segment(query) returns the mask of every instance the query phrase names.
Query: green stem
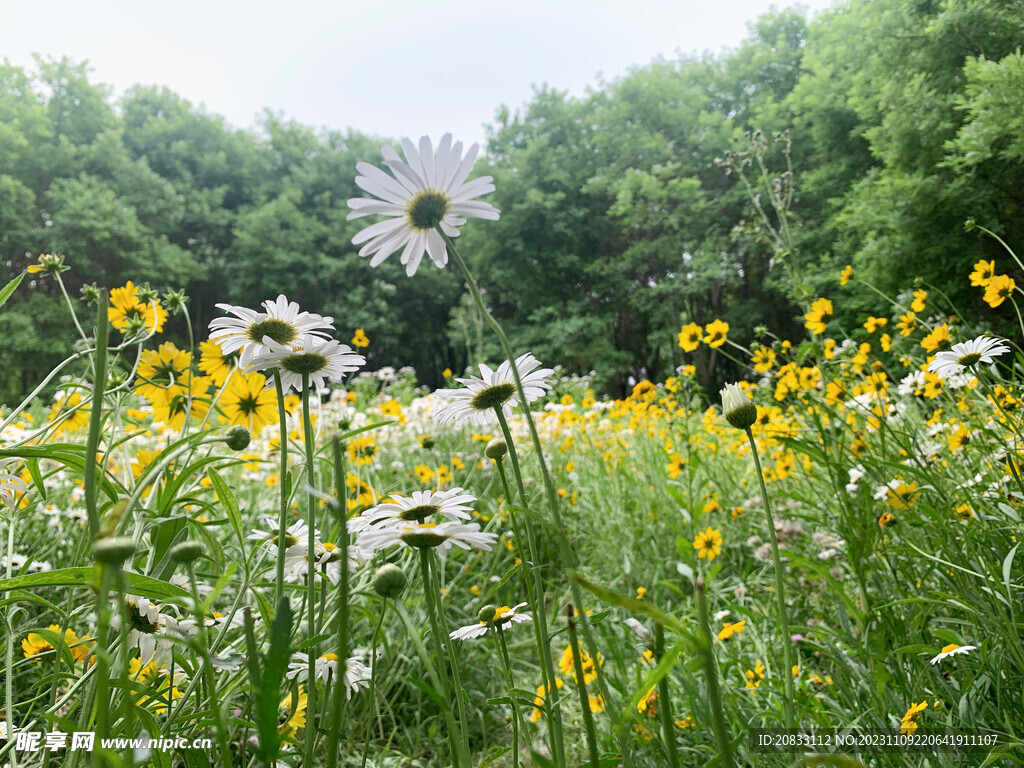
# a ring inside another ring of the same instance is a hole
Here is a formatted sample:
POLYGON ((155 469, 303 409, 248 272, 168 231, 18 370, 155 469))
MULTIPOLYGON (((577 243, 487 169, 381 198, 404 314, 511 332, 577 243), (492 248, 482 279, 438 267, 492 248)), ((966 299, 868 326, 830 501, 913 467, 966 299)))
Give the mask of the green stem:
POLYGON ((516 696, 511 663, 504 635, 504 630, 500 630, 495 626, 491 627, 498 640, 506 681, 507 689, 513 713, 513 753, 512 768, 519 768, 519 735, 522 728, 521 717, 516 696))
MULTIPOLYGON (((231 765, 231 754, 229 748, 229 735, 224 720, 209 652, 209 647, 205 621, 205 615, 199 593, 192 562, 187 562, 187 571, 192 597, 195 619, 197 623, 197 642, 203 667, 203 672, 207 685, 207 693, 213 713, 215 727, 218 735, 218 744, 223 765, 231 765)), ((168 685, 168 700, 173 699, 173 676, 168 685)))
MULTIPOLYGON (((573 663, 580 700, 581 708, 590 756, 590 762, 591 768, 598 768, 600 759, 595 726, 585 679, 582 656, 575 626, 573 606, 569 604, 566 609, 569 641, 573 657, 573 663)), ((597 661, 595 657, 591 657, 592 661, 596 666, 597 661)))
POLYGON ((342 559, 337 596, 336 625, 336 652, 339 664, 339 671, 338 679, 334 680, 334 691, 332 717, 328 735, 328 767, 333 768, 337 766, 338 747, 342 722, 344 704, 347 697, 347 687, 344 679, 349 656, 348 650, 349 612, 349 573, 348 560, 349 538, 347 527, 347 489, 344 451, 339 440, 335 437, 332 441, 332 448, 335 479, 335 493, 338 505, 339 527, 338 545, 342 559))
POLYGON ((285 541, 289 508, 287 473, 288 469, 287 458, 288 433, 287 422, 287 414, 284 403, 284 394, 279 369, 275 368, 273 374, 277 398, 279 423, 279 443, 280 461, 279 474, 280 504, 274 601, 275 606, 279 604, 283 591, 285 556, 286 546, 285 541))
POLYGON ((793 654, 784 587, 783 571, 778 546, 770 500, 764 481, 756 443, 749 426, 746 432, 751 449, 767 520, 767 525, 773 560, 775 580, 779 629, 783 646, 785 668, 783 673, 784 689, 784 712, 786 728, 795 727, 793 678, 792 678, 793 654))
MULTIPOLYGON (((307 490, 307 611, 307 641, 311 641, 317 635, 315 601, 316 558, 315 553, 315 526, 316 500, 312 492, 315 487, 314 448, 312 427, 309 406, 309 375, 304 373, 302 379, 302 401, 307 490)), ((317 645, 314 643, 307 648, 308 662, 307 706, 303 764, 314 765, 313 753, 315 748, 317 732, 315 717, 316 713, 315 665, 318 654, 317 645)))
MULTIPOLYGON (((670 703, 670 695, 668 683, 668 675, 666 674, 658 681, 658 708, 661 716, 663 737, 668 752, 670 768, 679 768, 680 764, 670 703)), ((656 660, 659 663, 664 653, 664 626, 660 623, 655 623, 655 643, 654 652, 656 660)))
MULTIPOLYGON (((379 636, 387 611, 387 599, 384 597, 381 609, 380 615, 371 640, 370 673, 368 696, 371 706, 375 706, 375 683, 377 644, 379 636)), ((367 726, 361 761, 360 768, 366 768, 367 756, 374 723, 370 722, 367 726)), ((377 721, 381 720, 378 714, 377 721)))
POLYGON ((730 737, 725 722, 718 677, 718 673, 714 650, 714 640, 709 622, 705 593, 705 586, 703 580, 697 580, 694 584, 698 610, 698 618, 703 634, 702 654, 704 658, 709 704, 711 711, 714 731, 718 745, 723 768, 732 768, 733 764, 730 737))
MULTIPOLYGON (((431 626, 431 638, 437 660, 442 664, 445 654, 442 648, 441 633, 447 635, 440 623, 437 605, 437 592, 433 590, 428 548, 419 548, 419 561, 428 614, 431 626)), ((450 706, 443 707, 448 724, 448 737, 453 767, 470 766, 468 754, 464 754, 464 741, 461 737, 462 724, 455 721, 450 706)), ((447 677, 443 665, 437 674, 436 682, 440 688, 439 694, 444 702, 449 702, 451 698, 448 689, 447 677)), ((461 691, 455 695, 460 696, 461 691)))
POLYGON ((96 349, 94 355, 92 407, 84 457, 84 492, 91 542, 98 538, 100 526, 97 505, 96 475, 97 471, 96 454, 101 433, 104 392, 107 377, 106 364, 108 329, 108 322, 106 314, 106 292, 101 290, 97 305, 96 349))

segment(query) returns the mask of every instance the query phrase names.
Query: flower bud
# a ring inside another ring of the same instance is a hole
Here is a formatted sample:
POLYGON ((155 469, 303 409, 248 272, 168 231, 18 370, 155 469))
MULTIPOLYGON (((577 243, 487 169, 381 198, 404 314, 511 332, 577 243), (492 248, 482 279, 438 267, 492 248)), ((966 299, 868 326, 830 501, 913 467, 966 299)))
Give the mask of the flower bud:
POLYGON ((372 580, 373 589, 379 596, 385 599, 396 599, 402 592, 406 585, 406 577, 404 573, 398 566, 389 563, 378 568, 372 580))
POLYGON ((749 429, 757 420, 757 407, 745 394, 738 384, 733 383, 725 386, 721 391, 722 407, 725 418, 733 427, 743 430, 749 429))
POLYGON ((245 427, 239 426, 233 426, 227 433, 225 441, 229 449, 236 451, 242 451, 249 445, 251 437, 249 432, 245 427))
POLYGON ((478 613, 478 620, 482 623, 489 624, 493 622, 497 608, 495 605, 489 604, 481 608, 478 613))
POLYGON ((508 452, 508 446, 504 439, 500 438, 496 438, 487 443, 485 450, 485 455, 489 458, 496 461, 502 459, 508 452))
POLYGON ((136 549, 135 543, 131 537, 100 538, 93 544, 93 556, 97 562, 114 565, 120 565, 129 557, 135 553, 136 549))
POLYGON ((172 561, 185 564, 193 562, 204 554, 203 546, 199 542, 191 541, 186 541, 173 546, 169 551, 169 555, 172 561))

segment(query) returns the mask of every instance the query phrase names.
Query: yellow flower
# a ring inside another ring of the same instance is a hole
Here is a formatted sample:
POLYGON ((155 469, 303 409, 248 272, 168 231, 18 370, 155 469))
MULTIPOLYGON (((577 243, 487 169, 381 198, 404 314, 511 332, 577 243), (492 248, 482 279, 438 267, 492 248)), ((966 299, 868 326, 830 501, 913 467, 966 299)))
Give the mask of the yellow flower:
POLYGON ((879 517, 878 522, 879 526, 883 529, 896 522, 895 516, 892 513, 886 512, 879 517))
POLYGON ((726 342, 728 333, 730 328, 729 324, 723 321, 716 319, 707 325, 704 330, 706 335, 703 340, 709 347, 714 348, 720 347, 726 342))
POLYGON ((687 325, 683 326, 678 336, 678 344, 685 352, 691 352, 697 349, 702 339, 702 330, 700 325, 691 322, 687 325))
POLYGON ((723 629, 717 634, 717 641, 724 641, 730 639, 735 635, 741 633, 745 630, 745 620, 733 623, 723 622, 723 629))
POLYGON ((892 340, 891 336, 887 332, 880 337, 880 345, 884 353, 891 350, 892 346, 892 340))
POLYGON ((139 658, 132 658, 129 662, 129 678, 136 683, 136 687, 145 689, 138 692, 138 697, 135 701, 138 706, 147 706, 152 708, 155 713, 159 715, 165 712, 170 701, 181 697, 182 693, 178 688, 173 686, 169 673, 164 664, 159 664, 155 661, 150 661, 143 666, 139 658))
POLYGON ((365 334, 364 329, 360 328, 357 328, 353 337, 350 342, 354 347, 361 348, 367 347, 369 345, 370 341, 365 334))
POLYGON ((765 669, 762 662, 758 659, 756 662, 753 670, 748 669, 745 673, 747 680, 745 688, 750 690, 758 688, 765 677, 765 669))
POLYGON ((913 312, 909 312, 900 316, 897 323, 897 327, 900 331, 900 335, 909 336, 916 328, 917 323, 916 316, 913 312))
POLYGON ((435 476, 435 472, 428 466, 424 464, 420 464, 413 469, 420 482, 424 484, 429 484, 435 476))
POLYGON ((925 302, 927 295, 927 291, 921 289, 913 292, 914 299, 911 304, 911 310, 916 313, 920 313, 924 311, 925 307, 925 302))
POLYGON ((287 715, 287 719, 279 727, 278 732, 283 735, 293 737, 298 729, 304 727, 306 723, 307 694, 302 692, 300 687, 297 699, 295 691, 285 697, 279 704, 279 715, 287 715))
POLYGON ((826 328, 834 313, 834 309, 831 301, 825 298, 818 298, 812 304, 811 311, 805 314, 805 327, 814 334, 821 334, 825 333, 826 328))
MULTIPOLYGON (((544 712, 539 708, 544 706, 545 698, 551 689, 541 684, 536 690, 537 695, 534 701, 534 706, 530 718, 531 722, 536 723, 542 718, 544 712)), ((556 678, 555 685, 556 689, 561 689, 564 684, 561 678, 556 678)))
POLYGON ((638 713, 645 714, 649 717, 654 717, 657 713, 656 703, 658 696, 657 692, 653 687, 639 699, 637 706, 638 713))
POLYGON ((774 366, 776 359, 776 353, 770 348, 762 346, 755 350, 751 361, 755 371, 763 373, 771 371, 774 366))
POLYGON ((886 502, 888 506, 894 509, 900 510, 909 508, 916 500, 920 495, 921 491, 915 482, 908 483, 903 480, 897 480, 894 488, 891 486, 887 489, 886 498, 886 502))
POLYGON ((673 479, 682 474, 686 461, 679 453, 673 453, 670 457, 670 462, 667 468, 667 471, 670 479, 673 479))
POLYGON ((680 720, 674 720, 674 724, 677 728, 681 729, 685 729, 690 728, 695 726, 695 724, 691 717, 687 716, 680 720))
MULTIPOLYGON (((597 667, 603 666, 603 660, 600 653, 596 653, 596 664, 591 658, 588 652, 581 649, 581 662, 585 684, 589 684, 597 678, 597 667)), ((574 681, 577 681, 573 654, 571 646, 566 647, 559 662, 559 668, 563 675, 572 675, 574 681)))
POLYGON ((1006 274, 992 277, 986 286, 984 300, 990 307, 995 308, 999 306, 1007 299, 1011 297, 1015 287, 1015 281, 1006 274))
POLYGON ((71 431, 77 431, 86 427, 90 419, 90 410, 89 406, 76 407, 82 403, 82 394, 76 391, 69 394, 65 393, 59 396, 51 408, 49 423, 54 422, 63 415, 70 413, 54 430, 53 435, 57 436, 66 430, 71 431))
POLYGON ((135 388, 137 392, 148 400, 154 406, 167 403, 174 395, 179 393, 183 381, 188 375, 190 364, 190 353, 186 350, 179 350, 172 341, 162 343, 157 350, 145 350, 141 353, 135 388))
POLYGON ((982 259, 975 263, 974 270, 970 274, 971 285, 977 287, 986 287, 994 276, 995 270, 995 261, 986 261, 982 259))
POLYGON ((361 435, 350 441, 348 445, 347 452, 350 459, 356 466, 363 466, 371 463, 377 451, 377 447, 374 438, 368 435, 361 435))
POLYGON ((720 531, 709 526, 706 530, 699 532, 693 542, 693 546, 698 552, 698 557, 711 561, 721 553, 723 541, 720 531))
POLYGON ((853 269, 852 265, 847 264, 843 269, 840 274, 840 285, 844 286, 848 284, 852 278, 853 274, 853 269))
POLYGON ((647 591, 646 587, 641 586, 636 589, 637 599, 642 599, 645 595, 647 591))
POLYGON ((879 317, 869 316, 867 320, 863 325, 863 326, 868 333, 874 333, 879 329, 887 325, 888 319, 884 317, 879 317))
POLYGON ((954 511, 959 520, 964 521, 975 517, 971 503, 962 503, 954 511))
POLYGON ((914 733, 918 729, 917 719, 922 712, 927 709, 928 704, 925 700, 917 704, 912 703, 902 718, 900 733, 909 735, 914 733))
MULTIPOLYGON (((87 634, 79 638, 75 632, 67 628, 64 631, 64 642, 67 649, 76 663, 82 663, 88 655, 93 643, 89 642, 90 638, 87 634)), ((36 633, 30 633, 21 641, 25 659, 36 657, 35 661, 39 662, 43 660, 37 657, 46 652, 53 651, 54 647, 49 640, 36 633)), ((60 635, 60 627, 56 625, 51 625, 46 628, 50 632, 60 635)))
POLYGON ((958 428, 951 434, 947 435, 948 444, 951 451, 957 451, 963 449, 970 442, 971 436, 971 428, 966 424, 960 424, 958 428))
POLYGON ((266 378, 258 372, 244 373, 239 372, 231 378, 219 402, 224 414, 224 418, 229 424, 243 426, 254 436, 258 436, 265 426, 276 421, 277 415, 277 399, 275 390, 266 389, 266 378))
POLYGON ((450 368, 445 368, 442 372, 442 377, 446 379, 450 378, 453 374, 453 373, 450 368))
POLYGON ((234 369, 239 355, 238 351, 225 355, 217 342, 211 341, 202 341, 200 345, 201 356, 198 366, 200 371, 210 377, 216 386, 223 386, 234 369))
POLYGON ((125 286, 111 290, 110 297, 111 305, 108 309, 108 319, 114 328, 124 333, 134 327, 144 328, 147 333, 161 333, 167 314, 157 298, 145 303, 140 303, 138 299, 138 290, 130 280, 125 286))
POLYGON ((592 713, 599 713, 604 711, 605 707, 605 703, 602 695, 600 694, 595 695, 591 693, 588 697, 589 701, 589 708, 592 713))
POLYGON ((937 327, 921 340, 921 347, 930 352, 934 351, 941 346, 950 340, 950 335, 948 325, 944 324, 937 327))

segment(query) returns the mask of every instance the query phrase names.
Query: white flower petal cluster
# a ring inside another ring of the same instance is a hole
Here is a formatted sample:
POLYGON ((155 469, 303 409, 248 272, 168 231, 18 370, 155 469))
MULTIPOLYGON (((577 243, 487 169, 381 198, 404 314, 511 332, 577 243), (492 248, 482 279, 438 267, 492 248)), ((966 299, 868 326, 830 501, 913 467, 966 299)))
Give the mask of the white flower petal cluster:
POLYGON ((512 624, 532 621, 530 614, 518 613, 519 609, 524 607, 528 604, 524 602, 511 608, 503 607, 497 610, 491 622, 482 621, 461 627, 450 633, 450 639, 463 640, 477 638, 486 635, 492 623, 496 629, 504 631, 512 624))
POLYGON ((929 370, 939 376, 944 378, 962 373, 968 369, 975 368, 980 364, 990 364, 994 362, 994 358, 1010 351, 1009 347, 1001 339, 985 336, 980 336, 974 339, 954 345, 950 350, 937 353, 934 360, 929 364, 929 370))
POLYGON ((461 142, 452 143, 452 134, 444 134, 435 152, 430 137, 421 137, 418 147, 409 139, 402 140, 405 162, 390 146, 381 147, 385 165, 391 172, 392 176, 366 162, 357 163, 356 185, 375 197, 349 199, 349 220, 371 215, 382 215, 386 218, 363 229, 353 237, 352 244, 361 245, 359 256, 371 258, 371 266, 376 267, 396 251, 402 250, 400 260, 409 276, 414 275, 426 252, 437 267, 444 267, 449 259, 445 242, 439 230, 449 237, 455 238, 467 218, 498 220, 500 212, 491 204, 474 199, 495 189, 490 175, 467 181, 479 151, 477 143, 472 145, 463 158, 461 142))
MULTIPOLYGON (((497 420, 495 409, 500 407, 506 418, 511 417, 511 408, 519 403, 519 397, 511 364, 506 360, 494 372, 485 364, 479 364, 480 377, 456 378, 463 388, 436 390, 435 396, 445 403, 434 415, 436 421, 443 424, 451 423, 458 427, 468 422, 481 427, 497 420)), ((539 368, 541 363, 529 352, 516 359, 515 365, 520 377, 527 403, 532 403, 551 389, 553 384, 546 378, 553 374, 553 369, 539 368)))

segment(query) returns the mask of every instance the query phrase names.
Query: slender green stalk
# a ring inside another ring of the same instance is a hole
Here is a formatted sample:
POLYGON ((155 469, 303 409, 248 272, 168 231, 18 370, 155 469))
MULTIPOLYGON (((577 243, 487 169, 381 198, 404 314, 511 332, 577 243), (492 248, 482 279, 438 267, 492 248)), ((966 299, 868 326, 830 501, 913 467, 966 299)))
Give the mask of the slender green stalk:
MULTIPOLYGON (((442 664, 445 656, 440 637, 441 633, 447 634, 440 624, 437 606, 437 592, 433 590, 428 548, 419 548, 419 562, 423 586, 431 628, 430 632, 436 658, 442 664)), ((450 707, 443 707, 448 724, 448 737, 453 767, 470 766, 468 754, 464 754, 464 741, 461 736, 462 723, 456 723, 450 707)), ((435 682, 440 688, 439 693, 443 701, 449 702, 451 698, 448 689, 447 675, 442 667, 436 676, 435 682)), ((457 696, 462 694, 458 691, 457 696)))
MULTIPOLYGON (((316 499, 312 492, 315 488, 314 447, 314 440, 309 407, 309 375, 303 372, 302 385, 302 401, 307 490, 307 611, 307 640, 313 639, 317 633, 316 613, 314 607, 316 568, 315 545, 316 499)), ((313 765, 317 731, 315 717, 316 713, 315 664, 319 653, 315 643, 307 648, 308 661, 306 726, 303 764, 313 765)))
POLYGON ((516 696, 511 663, 503 631, 492 625, 492 630, 498 640, 504 670, 506 678, 506 683, 513 713, 513 757, 512 764, 513 768, 519 768, 519 735, 522 728, 521 717, 516 696))
MULTIPOLYGON (((669 758, 669 765, 673 768, 680 768, 679 758, 675 735, 674 722, 672 715, 670 693, 668 683, 668 675, 666 674, 658 681, 658 708, 662 723, 662 732, 669 758)), ((654 652, 656 660, 659 663, 664 653, 664 626, 660 623, 655 623, 655 643, 654 652)))
MULTIPOLYGON (((450 238, 438 229, 453 260, 459 268, 470 289, 470 293, 476 307, 498 339, 512 371, 522 412, 529 429, 546 493, 547 500, 558 543, 560 558, 563 568, 574 569, 576 562, 575 553, 564 533, 566 529, 561 518, 557 492, 548 470, 538 430, 530 410, 511 346, 506 335, 498 322, 485 307, 480 290, 466 263, 461 257, 450 238)), ((597 646, 585 612, 580 615, 580 626, 588 652, 596 658, 597 646)), ((630 745, 623 733, 617 733, 617 738, 622 756, 624 768, 632 768, 630 745)), ((574 580, 569 584, 573 600, 578 607, 584 605, 580 587, 574 580)), ((597 680, 603 696, 609 701, 609 690, 602 676, 597 680)), ((613 735, 615 730, 611 709, 607 709, 613 735)), ((512 444, 509 439, 509 450, 512 451, 512 444)), ((561 731, 560 721, 557 726, 561 731)))
MULTIPOLYGON (((12 604, 7 607, 5 614, 6 635, 5 644, 5 716, 8 739, 12 739, 14 734, 13 719, 13 697, 14 631, 11 621, 11 615, 16 607, 12 604)), ((14 544, 14 504, 12 500, 10 515, 7 519, 6 579, 11 579, 12 575, 14 544)), ((17 768, 17 759, 12 749, 9 755, 11 768, 17 768)))
MULTIPOLYGON (((387 612, 387 598, 383 598, 380 615, 371 638, 370 673, 368 692, 368 699, 373 707, 376 707, 375 697, 376 681, 375 675, 376 671, 377 644, 382 626, 387 612)), ((360 768, 366 768, 367 759, 373 723, 367 725, 361 760, 360 768)))
POLYGON ((709 704, 711 710, 713 726, 723 768, 732 768, 733 762, 730 736, 725 721, 719 685, 717 665, 714 650, 714 639, 709 622, 705 593, 705 585, 703 580, 697 580, 694 584, 698 610, 698 618, 703 636, 701 652, 704 657, 709 704))
MULTIPOLYGON (((549 647, 544 582, 537 543, 532 520, 526 515, 527 543, 530 557, 533 588, 534 630, 541 662, 542 682, 546 691, 545 696, 550 712, 548 727, 552 755, 558 765, 564 765, 564 751, 563 730, 556 677, 549 647)), ((529 507, 517 454, 509 426, 502 410, 499 406, 495 410, 508 450, 508 454, 521 504, 525 509, 529 507)), ((502 468, 502 477, 507 491, 508 485, 502 468)))
POLYGON ((104 393, 107 376, 106 363, 108 331, 108 323, 106 311, 106 292, 102 289, 97 304, 96 347, 94 355, 92 407, 84 457, 84 484, 85 500, 91 541, 95 541, 99 534, 100 525, 97 504, 96 476, 97 472, 96 454, 98 447, 102 425, 102 416, 104 393))
POLYGON ((288 470, 287 457, 288 436, 287 415, 284 403, 284 394, 279 369, 275 368, 273 372, 278 407, 279 427, 279 446, 280 459, 279 474, 280 504, 274 600, 274 605, 279 604, 283 590, 286 543, 285 542, 289 505, 287 475, 288 470))
POLYGON ((784 586, 783 572, 769 496, 764 481, 756 443, 750 428, 745 429, 750 445, 766 515, 769 539, 772 552, 775 580, 779 629, 783 646, 785 668, 783 673, 784 689, 784 713, 786 728, 795 728, 793 677, 791 673, 793 661, 792 639, 790 633, 784 586))
MULTIPOLYGON (((218 735, 218 745, 223 765, 231 765, 231 755, 228 744, 229 736, 221 707, 209 651, 204 612, 194 571, 194 564, 190 560, 187 564, 187 573, 192 594, 192 600, 197 629, 197 642, 207 686, 207 694, 213 714, 215 727, 218 735)), ((174 682, 172 676, 168 685, 168 699, 173 698, 173 688, 174 682)))
MULTIPOLYGON (((108 595, 111 567, 103 562, 100 566, 100 579, 97 594, 97 622, 96 663, 97 673, 94 703, 95 711, 95 729, 97 742, 109 737, 108 716, 110 700, 108 688, 108 670, 109 664, 108 631, 110 620, 110 607, 108 595)), ((105 755, 103 749, 95 749, 92 754, 92 765, 101 767, 105 762, 105 755)))
POLYGON ((347 527, 347 492, 345 462, 345 455, 340 441, 335 437, 332 441, 333 462, 335 478, 335 494, 338 506, 339 528, 338 546, 341 553, 341 563, 339 583, 337 589, 337 606, 335 619, 336 635, 336 653, 338 657, 339 669, 338 679, 333 681, 334 689, 332 717, 328 733, 328 768, 336 768, 344 704, 347 697, 347 687, 344 680, 349 656, 348 648, 349 614, 349 570, 348 566, 349 538, 347 527))
MULTIPOLYGON (((572 652, 575 675, 580 699, 580 703, 587 739, 591 768, 598 768, 600 760, 595 726, 585 679, 582 656, 575 626, 573 607, 570 603, 566 608, 569 641, 572 652)), ((593 661, 596 667, 596 659, 591 657, 593 661)))

